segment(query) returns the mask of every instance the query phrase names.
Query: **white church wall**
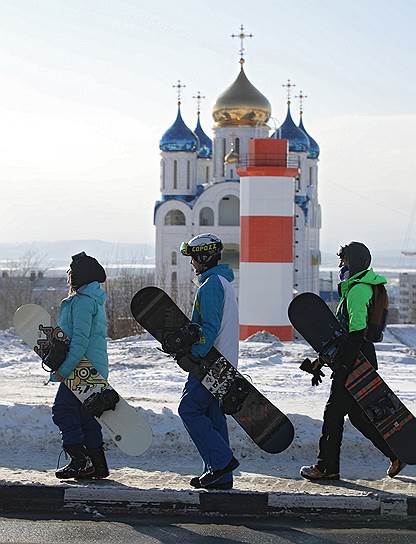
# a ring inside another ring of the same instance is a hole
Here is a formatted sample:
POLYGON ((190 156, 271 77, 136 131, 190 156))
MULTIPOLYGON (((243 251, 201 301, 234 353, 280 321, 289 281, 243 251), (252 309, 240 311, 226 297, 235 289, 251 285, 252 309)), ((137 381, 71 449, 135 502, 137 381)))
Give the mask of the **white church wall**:
MULTIPOLYGON (((268 137, 270 128, 266 126, 260 127, 236 127, 215 127, 213 144, 214 170, 213 175, 216 182, 225 180, 226 168, 224 164, 225 155, 231 150, 231 145, 234 144, 234 149, 239 155, 241 160, 246 160, 248 153, 248 142, 254 138, 263 138, 268 137)), ((230 169, 235 173, 235 166, 230 169)))
POLYGON ((192 211, 190 207, 183 202, 176 200, 168 200, 160 205, 157 210, 155 219, 156 235, 156 268, 159 286, 163 284, 168 291, 170 291, 172 272, 177 272, 177 282, 182 281, 183 276, 189 276, 186 272, 184 261, 186 261, 179 252, 180 243, 187 240, 189 231, 192 227, 192 211), (185 220, 185 225, 166 225, 165 220, 168 215, 177 210, 184 214, 185 220), (172 253, 177 252, 176 265, 172 265, 172 253))
POLYGON ((196 180, 197 184, 207 184, 211 182, 213 174, 213 166, 212 159, 198 158, 196 162, 197 164, 197 173, 196 180))
POLYGON ((191 195, 196 193, 196 187, 197 173, 196 168, 197 164, 196 153, 176 152, 162 152, 161 171, 161 186, 164 187, 162 194, 177 195, 191 195))

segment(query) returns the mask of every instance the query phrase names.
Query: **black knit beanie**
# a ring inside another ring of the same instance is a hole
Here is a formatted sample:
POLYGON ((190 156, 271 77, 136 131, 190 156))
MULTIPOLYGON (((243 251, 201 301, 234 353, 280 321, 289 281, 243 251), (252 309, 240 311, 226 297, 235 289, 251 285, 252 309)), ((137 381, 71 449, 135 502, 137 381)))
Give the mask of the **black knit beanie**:
POLYGON ((95 258, 89 256, 84 252, 82 252, 72 256, 72 261, 70 265, 71 273, 71 283, 74 289, 78 289, 82 286, 95 281, 102 283, 106 281, 106 274, 104 269, 95 258))

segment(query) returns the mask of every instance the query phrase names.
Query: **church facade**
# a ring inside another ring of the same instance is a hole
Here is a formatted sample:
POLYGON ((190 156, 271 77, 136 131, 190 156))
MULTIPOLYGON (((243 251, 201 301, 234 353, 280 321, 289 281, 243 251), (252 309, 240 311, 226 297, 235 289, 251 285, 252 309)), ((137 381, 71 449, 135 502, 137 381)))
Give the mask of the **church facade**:
MULTIPOLYGON (((154 222, 156 229, 156 272, 159 285, 172 293, 188 289, 193 274, 188 260, 179 253, 179 244, 202 232, 213 232, 221 238, 224 244, 223 261, 229 263, 234 271, 238 288, 240 260, 240 187, 239 170, 248 164, 249 140, 269 138, 287 139, 288 149, 288 163, 298 168, 298 175, 295 179, 294 206, 293 292, 319 292, 319 266, 320 262, 319 235, 321 224, 321 212, 318 200, 318 169, 319 147, 315 140, 307 133, 303 123, 301 105, 299 125, 294 122, 290 108, 290 82, 288 82, 288 106, 286 119, 277 130, 272 131, 267 123, 271 116, 271 106, 268 100, 247 78, 244 68, 244 59, 240 58, 240 70, 236 79, 217 99, 212 112, 214 124, 212 141, 202 129, 198 110, 196 127, 191 131, 182 118, 179 97, 176 120, 160 139, 161 162, 160 167, 160 184, 161 196, 154 207, 154 222)), ((269 157, 263 157, 266 164, 269 157)))

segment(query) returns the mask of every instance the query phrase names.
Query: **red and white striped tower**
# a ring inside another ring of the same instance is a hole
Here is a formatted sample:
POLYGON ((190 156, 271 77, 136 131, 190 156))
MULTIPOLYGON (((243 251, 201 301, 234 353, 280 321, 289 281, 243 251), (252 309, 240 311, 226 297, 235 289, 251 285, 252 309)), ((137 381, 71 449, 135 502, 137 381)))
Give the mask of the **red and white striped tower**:
POLYGON ((240 338, 244 339, 257 331, 266 330, 277 336, 282 340, 291 340, 294 333, 287 316, 287 308, 293 297, 294 223, 295 178, 298 174, 298 168, 287 167, 288 141, 284 139, 252 139, 249 143, 248 165, 238 169, 240 180, 240 273, 239 292, 240 338))

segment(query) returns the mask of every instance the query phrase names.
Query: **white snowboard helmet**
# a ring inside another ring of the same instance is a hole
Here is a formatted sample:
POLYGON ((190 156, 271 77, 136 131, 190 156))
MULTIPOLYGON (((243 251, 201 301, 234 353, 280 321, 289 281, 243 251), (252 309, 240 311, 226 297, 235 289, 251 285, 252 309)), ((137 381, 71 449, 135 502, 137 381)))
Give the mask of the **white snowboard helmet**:
POLYGON ((195 261, 204 266, 205 269, 211 268, 217 264, 221 257, 223 246, 221 239, 216 235, 209 233, 203 233, 194 237, 188 242, 183 242, 180 247, 180 250, 183 255, 192 257, 195 261))

